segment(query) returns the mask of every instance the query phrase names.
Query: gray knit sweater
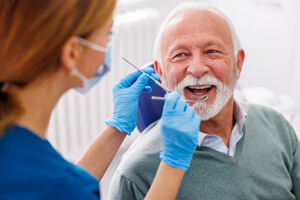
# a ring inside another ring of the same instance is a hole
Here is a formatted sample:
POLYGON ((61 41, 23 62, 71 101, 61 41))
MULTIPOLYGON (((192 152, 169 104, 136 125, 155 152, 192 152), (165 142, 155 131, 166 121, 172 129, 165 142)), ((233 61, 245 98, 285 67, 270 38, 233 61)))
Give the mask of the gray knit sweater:
MULTIPOLYGON (((248 117, 243 128, 244 135, 238 143, 235 156, 231 157, 207 147, 198 147, 195 152, 190 167, 185 174, 176 199, 189 200, 203 199, 208 200, 222 199, 239 200, 249 199, 252 200, 256 199, 263 200, 279 200, 300 199, 300 145, 292 127, 280 114, 270 109, 264 107, 245 104, 241 104, 247 113, 248 117)), ((132 145, 123 158, 111 182, 109 195, 111 200, 143 199, 150 187, 160 163, 159 154, 162 150, 160 134, 160 122, 155 122, 146 129, 137 139, 132 145)))

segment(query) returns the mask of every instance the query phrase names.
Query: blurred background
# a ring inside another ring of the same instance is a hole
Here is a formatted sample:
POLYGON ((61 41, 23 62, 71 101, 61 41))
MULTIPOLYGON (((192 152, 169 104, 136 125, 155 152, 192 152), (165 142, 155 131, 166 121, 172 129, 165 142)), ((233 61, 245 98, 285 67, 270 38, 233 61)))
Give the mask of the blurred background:
MULTIPOLYGON (((298 77, 300 73, 300 2, 296 0, 202 0, 216 6, 228 16, 232 21, 240 38, 243 47, 246 53, 246 57, 235 98, 246 101, 263 104, 272 107, 282 113, 293 126, 298 136, 300 137, 300 92, 298 88, 300 81, 298 77)), ((70 161, 76 161, 105 126, 105 120, 112 115, 112 85, 126 74, 135 70, 121 59, 123 57, 140 67, 149 61, 153 61, 152 56, 153 46, 157 31, 164 17, 177 5, 187 1, 181 0, 118 0, 115 16, 115 22, 113 30, 115 36, 112 42, 112 69, 108 75, 86 95, 82 95, 73 90, 64 95, 56 107, 52 115, 48 131, 48 137, 51 143, 70 161)), ((131 136, 126 138, 115 159, 100 183, 102 199, 106 200, 110 180, 122 155, 139 134, 137 130, 131 136)))

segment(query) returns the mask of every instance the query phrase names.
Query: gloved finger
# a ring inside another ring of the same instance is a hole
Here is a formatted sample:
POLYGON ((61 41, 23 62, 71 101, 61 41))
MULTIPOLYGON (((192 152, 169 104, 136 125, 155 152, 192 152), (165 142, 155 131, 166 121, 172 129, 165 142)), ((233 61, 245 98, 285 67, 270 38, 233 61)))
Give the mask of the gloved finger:
POLYGON ((130 88, 132 88, 135 92, 140 93, 141 93, 143 89, 144 89, 148 82, 150 78, 148 77, 150 76, 146 74, 142 74, 132 85, 130 88))
MULTIPOLYGON (((154 78, 155 80, 159 81, 160 80, 160 76, 158 74, 154 73, 153 72, 150 76, 154 78)), ((149 86, 153 86, 157 84, 152 80, 151 79, 149 80, 147 85, 149 86)))
POLYGON ((142 73, 139 71, 136 71, 132 72, 126 75, 125 76, 123 79, 124 81, 130 83, 128 84, 133 84, 138 78, 142 73))
POLYGON ((173 92, 165 94, 165 101, 163 110, 166 111, 170 111, 174 109, 177 103, 177 102, 180 98, 180 97, 179 93, 175 91, 176 92, 173 92))
POLYGON ((196 126, 194 127, 198 127, 198 132, 200 130, 200 126, 201 120, 200 116, 196 115, 194 115, 194 117, 190 120, 194 122, 192 124, 196 126))
MULTIPOLYGON (((142 73, 139 71, 137 70, 128 74, 122 79, 123 81, 121 82, 124 87, 128 87, 134 83, 142 73)), ((150 74, 154 73, 154 69, 150 67, 146 67, 141 70, 148 74, 150 75, 150 74)))
POLYGON ((176 107, 175 106, 176 111, 183 112, 187 109, 187 104, 186 100, 182 99, 181 97, 177 102, 176 107))
POLYGON ((126 76, 125 77, 121 79, 117 84, 116 82, 116 87, 121 88, 127 88, 131 86, 132 84, 131 83, 127 81, 126 76))
POLYGON ((142 71, 150 75, 156 72, 154 70, 152 67, 144 67, 140 69, 142 70, 142 71))
POLYGON ((192 107, 188 106, 188 108, 186 110, 185 114, 185 118, 189 120, 189 121, 193 121, 195 125, 200 126, 201 120, 200 116, 196 115, 195 112, 195 111, 192 107))
POLYGON ((193 108, 189 106, 187 106, 185 113, 185 115, 187 119, 191 119, 194 118, 195 114, 195 112, 194 108, 193 108))
POLYGON ((194 115, 194 119, 199 127, 200 129, 201 117, 197 115, 196 115, 194 115))
POLYGON ((136 70, 136 71, 130 73, 126 75, 125 76, 122 80, 124 81, 121 83, 125 83, 126 84, 122 86, 127 87, 128 87, 128 85, 130 86, 131 85, 137 80, 142 73, 140 71, 136 70))
POLYGON ((143 90, 141 91, 147 93, 151 93, 152 92, 152 88, 149 86, 145 86, 143 90))

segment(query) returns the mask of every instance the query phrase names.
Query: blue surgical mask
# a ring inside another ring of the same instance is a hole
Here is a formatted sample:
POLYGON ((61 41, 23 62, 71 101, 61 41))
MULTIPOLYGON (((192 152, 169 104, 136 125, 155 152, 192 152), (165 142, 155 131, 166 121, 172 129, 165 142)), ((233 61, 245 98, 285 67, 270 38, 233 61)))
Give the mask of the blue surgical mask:
POLYGON ((75 68, 71 71, 71 75, 76 76, 83 81, 83 86, 75 89, 76 90, 81 93, 86 93, 97 83, 98 83, 101 78, 110 70, 111 66, 111 47, 109 44, 108 48, 106 48, 90 42, 80 37, 78 37, 79 42, 83 45, 97 51, 106 53, 105 59, 103 64, 98 68, 97 74, 93 77, 88 79, 83 75, 75 68))

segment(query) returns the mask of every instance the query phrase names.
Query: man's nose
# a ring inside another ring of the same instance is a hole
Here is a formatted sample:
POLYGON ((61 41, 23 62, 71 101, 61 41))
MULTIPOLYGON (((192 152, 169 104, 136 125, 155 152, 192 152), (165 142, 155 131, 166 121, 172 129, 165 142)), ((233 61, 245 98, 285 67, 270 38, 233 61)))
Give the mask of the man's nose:
POLYGON ((190 63, 187 69, 187 72, 191 74, 195 77, 200 77, 207 73, 209 68, 205 62, 204 58, 198 55, 196 56, 192 56, 190 62, 190 63))

